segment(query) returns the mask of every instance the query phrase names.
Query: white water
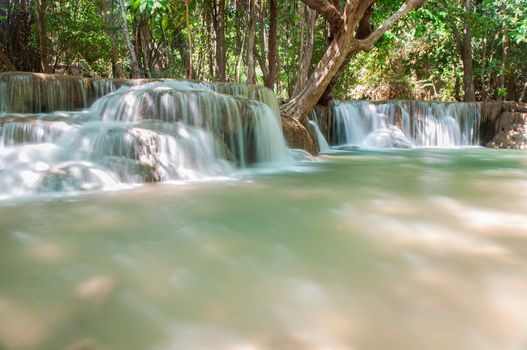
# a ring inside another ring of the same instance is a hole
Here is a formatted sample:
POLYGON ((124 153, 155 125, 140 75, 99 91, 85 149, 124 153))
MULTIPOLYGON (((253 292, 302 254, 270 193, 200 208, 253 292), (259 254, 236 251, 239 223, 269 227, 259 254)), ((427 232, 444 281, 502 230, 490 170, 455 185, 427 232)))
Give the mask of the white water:
POLYGON ((316 136, 319 147, 320 154, 321 153, 327 153, 331 151, 331 149, 325 137, 321 131, 319 126, 318 121, 317 115, 315 110, 312 110, 309 115, 309 124, 316 136))
POLYGON ((180 81, 145 82, 139 85, 123 86, 116 90, 114 85, 104 80, 99 83, 91 81, 91 90, 76 88, 84 85, 84 80, 47 79, 42 81, 28 74, 0 76, 0 90, 9 92, 0 98, 0 170, 0 199, 41 193, 123 189, 146 182, 193 180, 231 176, 236 169, 261 164, 273 166, 292 162, 281 129, 279 118, 274 112, 278 105, 270 90, 251 86, 221 84, 217 85, 180 81), (58 108, 76 108, 84 106, 91 97, 105 93, 87 110, 76 112, 53 112, 58 108), (82 98, 74 97, 79 91, 82 98), (54 113, 41 113, 48 110, 54 113))
POLYGON ((484 149, 415 149, 409 150, 354 150, 325 157, 324 161, 301 163, 295 170, 251 175, 241 181, 179 186, 143 186, 129 191, 46 201, 17 201, 0 204, 0 348, 5 349, 50 350, 63 349, 278 350, 523 350, 527 349, 527 191, 527 159, 525 151, 484 149))
POLYGON ((353 145, 371 147, 397 147, 428 146, 447 147, 479 145, 479 127, 480 121, 479 106, 474 103, 440 103, 417 101, 390 101, 378 104, 374 104, 366 102, 338 102, 334 107, 335 120, 334 129, 336 145, 353 145))

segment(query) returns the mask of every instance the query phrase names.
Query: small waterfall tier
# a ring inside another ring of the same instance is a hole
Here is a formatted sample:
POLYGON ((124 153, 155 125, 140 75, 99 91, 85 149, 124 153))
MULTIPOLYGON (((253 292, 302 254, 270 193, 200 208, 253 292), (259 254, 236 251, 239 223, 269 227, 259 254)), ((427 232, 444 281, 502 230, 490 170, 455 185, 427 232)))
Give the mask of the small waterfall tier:
MULTIPOLYGON (((22 72, 0 73, 0 113, 48 113, 56 111, 76 111, 85 109, 91 105, 94 101, 123 86, 133 86, 142 85, 153 82, 179 82, 171 79, 150 80, 146 79, 91 79, 82 77, 22 72)), ((272 90, 258 86, 242 84, 200 82, 191 84, 195 87, 215 91, 219 93, 234 96, 243 97, 261 102, 269 106, 278 116, 279 112, 278 102, 272 90)))
POLYGON ((129 81, 93 80, 29 74, 2 74, 0 78, 0 182, 0 199, 39 193, 120 189, 146 182, 181 180, 193 180, 229 176, 238 168, 260 165, 286 164, 292 161, 282 133, 276 98, 269 89, 238 84, 219 84, 169 80, 157 81, 129 81), (82 108, 92 100, 96 101, 90 107, 82 108))
POLYGON ((315 110, 312 110, 309 115, 309 124, 311 128, 315 134, 319 148, 320 153, 327 153, 331 151, 330 147, 325 137, 321 131, 319 126, 318 121, 317 115, 315 110))
POLYGON ((333 108, 334 120, 328 131, 331 135, 330 139, 334 145, 352 145, 370 147, 399 147, 406 148, 416 146, 441 147, 472 146, 479 145, 480 109, 478 103, 441 103, 421 101, 388 101, 379 103, 359 102, 337 102, 333 108))

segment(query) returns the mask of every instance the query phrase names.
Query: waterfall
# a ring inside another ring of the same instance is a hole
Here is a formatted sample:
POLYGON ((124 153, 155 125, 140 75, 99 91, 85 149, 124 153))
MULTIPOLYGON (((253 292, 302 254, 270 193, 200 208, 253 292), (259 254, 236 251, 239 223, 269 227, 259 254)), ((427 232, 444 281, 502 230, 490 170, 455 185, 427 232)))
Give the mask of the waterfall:
POLYGON ((309 123, 316 136, 319 147, 320 154, 321 153, 327 153, 331 150, 328 143, 326 139, 322 133, 319 126, 316 113, 313 109, 310 113, 309 118, 309 123))
POLYGON ((287 164, 292 161, 282 133, 277 101, 270 89, 239 84, 201 83, 171 80, 153 81, 113 81, 29 74, 19 74, 0 74, 0 92, 7 91, 0 98, 0 199, 39 193, 122 189, 146 182, 202 179, 229 176, 238 168, 287 164), (88 101, 96 101, 88 108, 88 101))
POLYGON ((80 110, 88 107, 90 103, 116 89, 113 81, 109 79, 91 79, 57 75, 48 75, 36 73, 25 73, 12 72, 0 74, 0 113, 4 112, 9 113, 46 113, 56 111, 65 111, 80 110))
POLYGON ((389 101, 376 104, 365 102, 337 102, 334 107, 335 122, 333 128, 334 138, 336 145, 352 145, 378 147, 400 147, 425 146, 444 147, 467 146, 479 145, 480 112, 478 103, 442 103, 419 101, 389 101))

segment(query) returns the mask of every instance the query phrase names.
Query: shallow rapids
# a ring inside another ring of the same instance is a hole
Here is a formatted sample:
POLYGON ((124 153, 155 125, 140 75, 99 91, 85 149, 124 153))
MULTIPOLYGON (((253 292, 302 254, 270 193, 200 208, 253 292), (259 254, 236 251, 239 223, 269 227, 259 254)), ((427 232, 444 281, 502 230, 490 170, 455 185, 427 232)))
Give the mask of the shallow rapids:
POLYGON ((527 156, 526 152, 482 149, 414 149, 396 151, 356 151, 325 156, 322 161, 300 164, 288 172, 247 173, 235 180, 182 185, 159 184, 142 186, 128 191, 90 194, 73 198, 5 201, 0 208, 0 349, 352 349, 451 350, 527 348, 527 156))

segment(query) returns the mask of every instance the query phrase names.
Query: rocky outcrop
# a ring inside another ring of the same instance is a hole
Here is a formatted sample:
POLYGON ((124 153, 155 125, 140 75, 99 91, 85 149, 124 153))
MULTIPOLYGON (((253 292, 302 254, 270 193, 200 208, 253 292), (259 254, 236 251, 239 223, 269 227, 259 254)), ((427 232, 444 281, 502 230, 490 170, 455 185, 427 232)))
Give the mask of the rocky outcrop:
POLYGON ((318 142, 316 141, 316 137, 311 130, 311 128, 307 127, 300 122, 296 119, 286 116, 282 116, 282 125, 284 136, 290 148, 303 149, 312 154, 313 155, 317 155, 319 152, 318 142))
POLYGON ((331 106, 315 105, 314 111, 316 114, 318 124, 321 132, 326 138, 329 144, 335 144, 336 134, 335 136, 333 124, 335 123, 334 118, 334 114, 333 107, 331 106))
POLYGON ((480 132, 481 144, 488 147, 497 148, 523 149, 527 147, 527 135, 526 131, 527 119, 527 104, 505 101, 481 102, 481 125, 480 132))

